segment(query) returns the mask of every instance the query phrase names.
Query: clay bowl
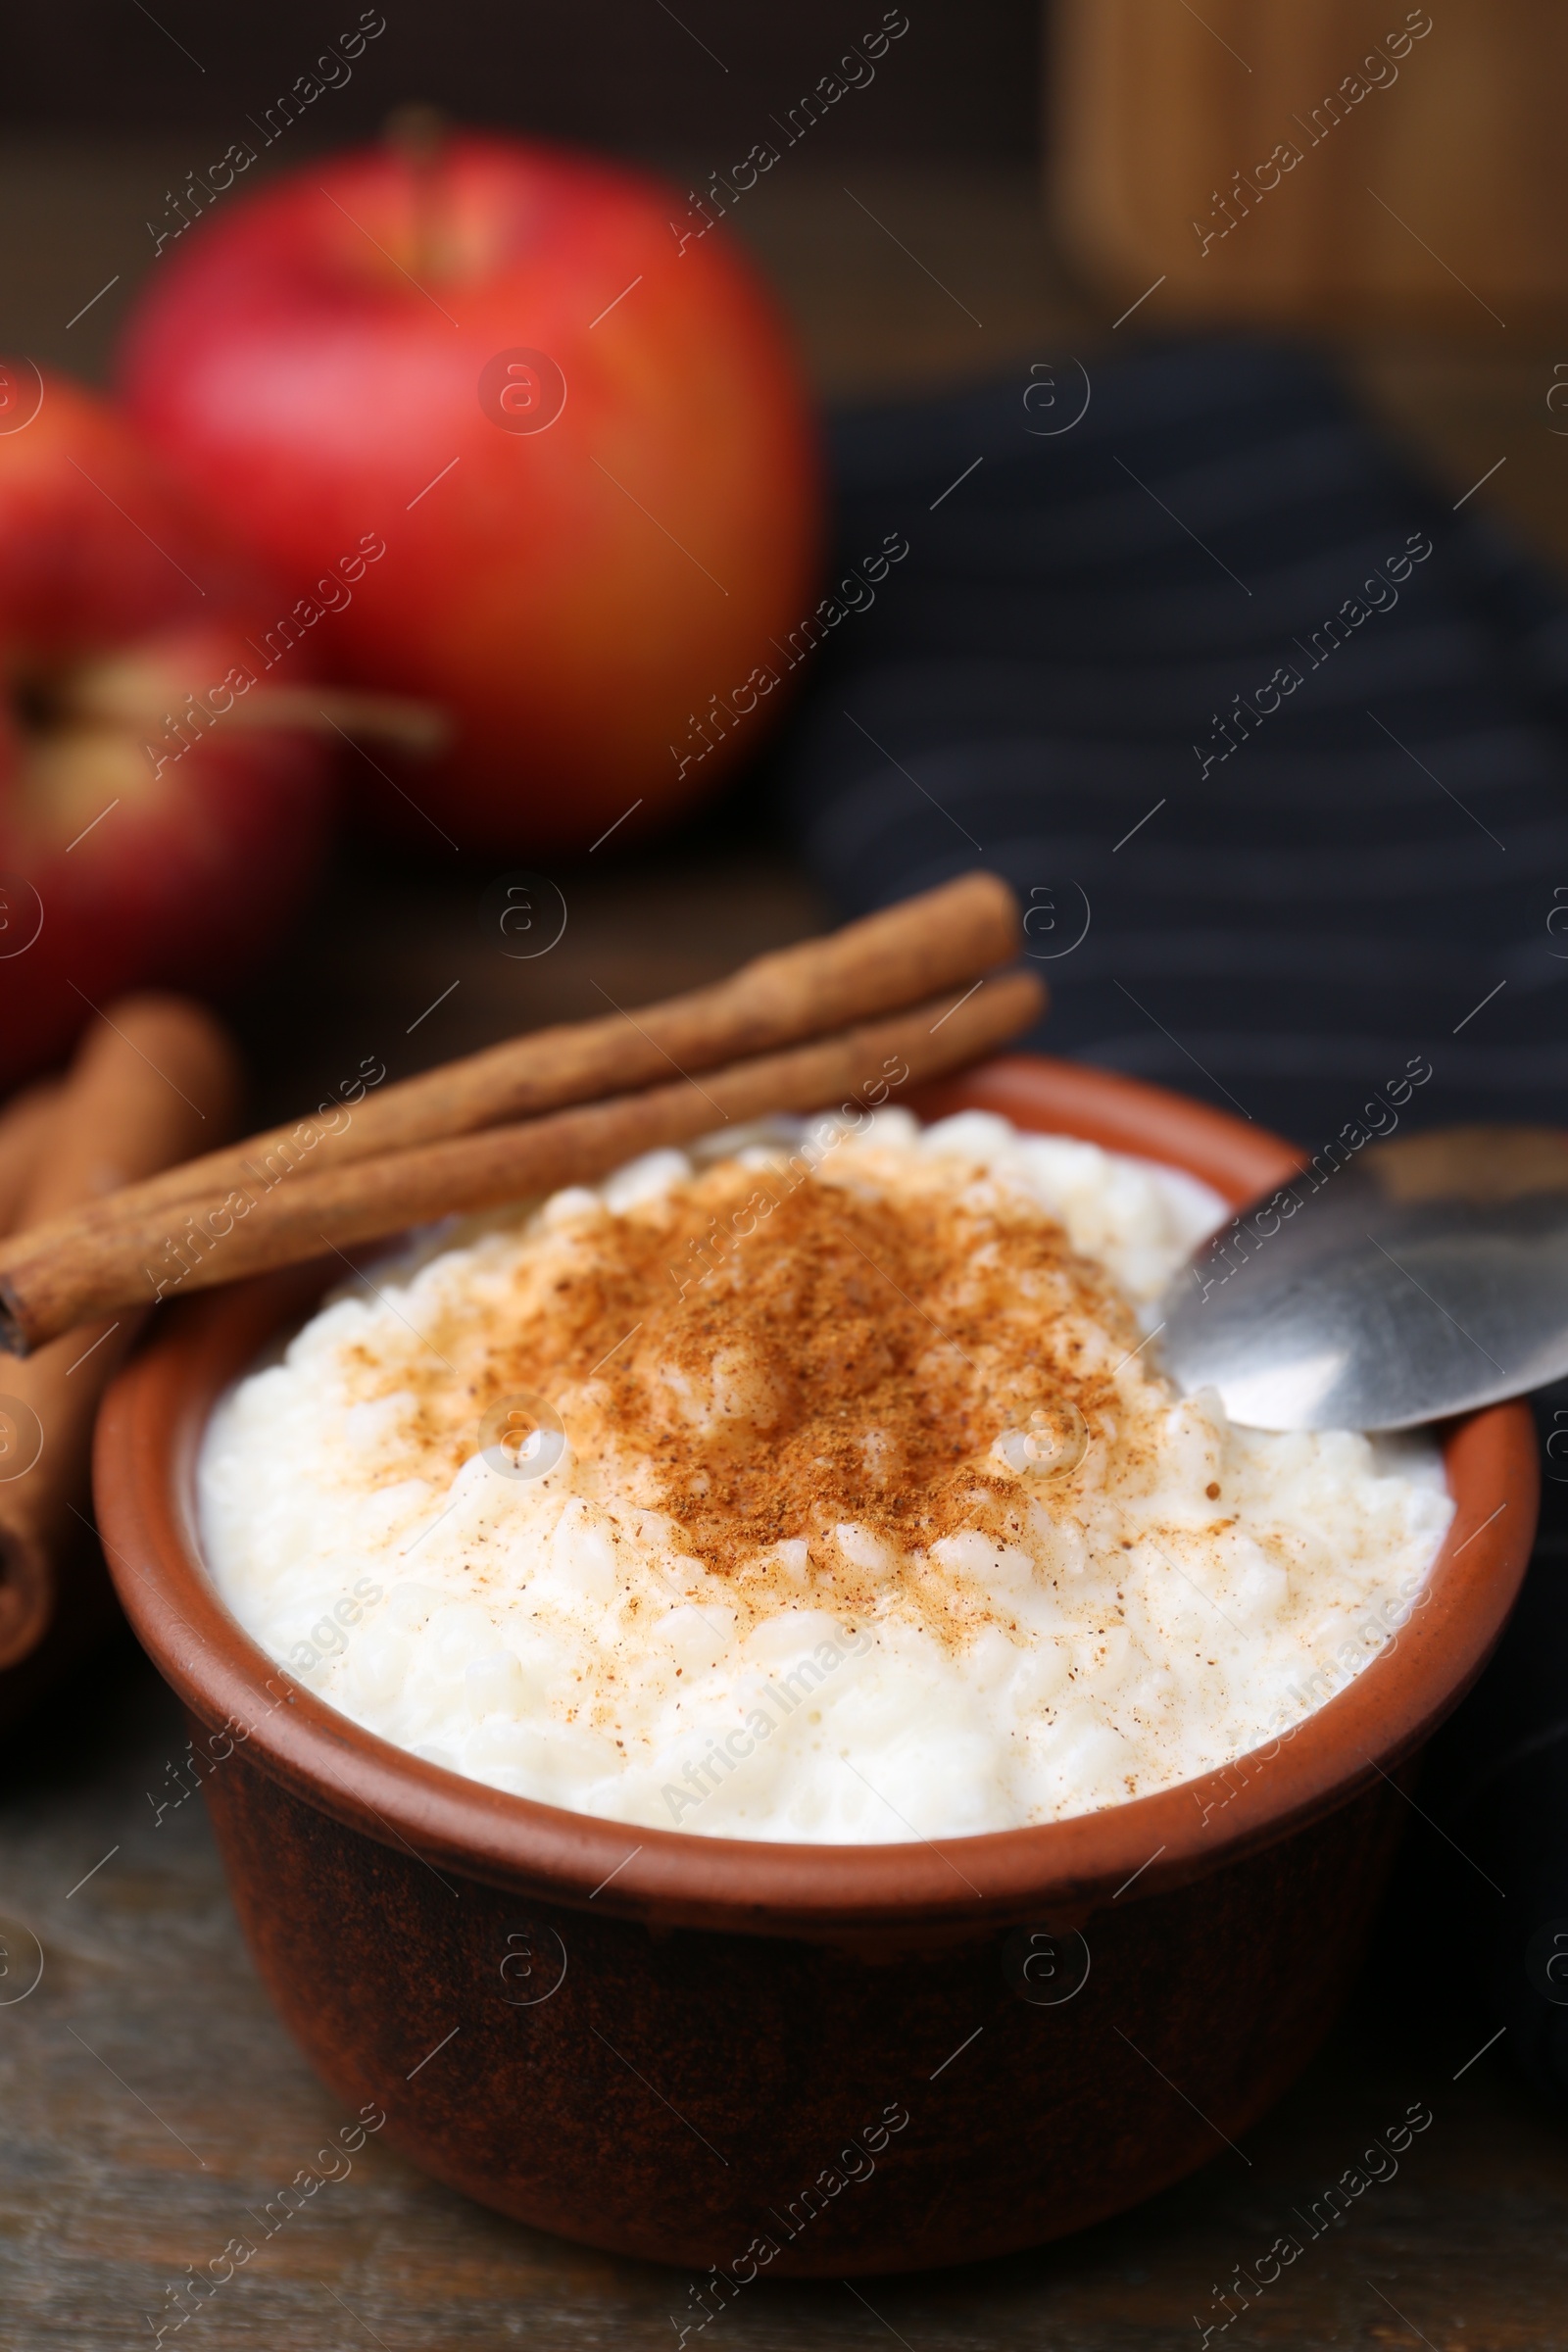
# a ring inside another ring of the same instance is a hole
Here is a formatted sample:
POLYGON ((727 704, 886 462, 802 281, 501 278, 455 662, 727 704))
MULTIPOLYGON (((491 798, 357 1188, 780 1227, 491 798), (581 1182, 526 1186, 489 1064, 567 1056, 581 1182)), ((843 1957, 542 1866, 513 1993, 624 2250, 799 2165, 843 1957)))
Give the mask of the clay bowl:
MULTIPOLYGON (((215 1396, 332 1278, 320 1268, 254 1283, 176 1308, 114 1387, 98 1427, 97 1506, 122 1603, 149 1652, 191 1713, 214 1826, 255 1962, 291 2032, 349 2115, 370 2100, 385 2110, 387 2136, 435 2176, 513 2217, 607 2248, 715 2272, 681 2311, 692 2326, 761 2273, 841 2276, 995 2256, 1099 2221, 1223 2153, 1288 2085, 1330 2025, 1351 1974, 1407 1808, 1396 1785, 1492 1650, 1524 1573, 1538 1501, 1535 1437, 1524 1405, 1494 1406, 1448 1431, 1446 1460, 1459 1509, 1425 1603, 1360 1677, 1285 1740, 1206 1779, 1060 1824, 950 1841, 866 1847, 766 1845, 622 1827, 512 1797, 416 1759, 354 1725, 296 1685, 240 1631, 209 1588, 193 1529, 192 1463, 215 1396)), ((1186 1167, 1239 1203, 1298 1163, 1277 1138, 1171 1094, 1086 1067, 1024 1055, 991 1063, 928 1093, 928 1113, 971 1104, 1186 1167)))

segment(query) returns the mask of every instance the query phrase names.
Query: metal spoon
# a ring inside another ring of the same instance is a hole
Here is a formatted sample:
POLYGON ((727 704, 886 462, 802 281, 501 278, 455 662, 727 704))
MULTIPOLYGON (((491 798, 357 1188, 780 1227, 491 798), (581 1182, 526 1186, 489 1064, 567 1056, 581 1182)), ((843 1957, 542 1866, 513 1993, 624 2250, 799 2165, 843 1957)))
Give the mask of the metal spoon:
POLYGON ((1515 1396, 1568 1373, 1568 1133, 1528 1127, 1467 1125, 1368 1145, 1325 1175, 1315 1165, 1248 1208, 1198 1250, 1164 1293, 1160 1346, 1165 1366, 1185 1392, 1216 1388, 1233 1421, 1269 1430, 1401 1429, 1515 1396))

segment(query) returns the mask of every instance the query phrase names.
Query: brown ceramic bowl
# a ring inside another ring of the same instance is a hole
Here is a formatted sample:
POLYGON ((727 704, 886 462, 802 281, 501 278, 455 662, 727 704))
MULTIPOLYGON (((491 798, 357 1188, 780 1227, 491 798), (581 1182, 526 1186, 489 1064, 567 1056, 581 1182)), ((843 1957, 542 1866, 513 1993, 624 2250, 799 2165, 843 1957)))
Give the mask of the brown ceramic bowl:
MULTIPOLYGON (((719 2273, 682 2314, 692 2323, 759 2274, 863 2273, 999 2255, 1107 2217, 1222 2152, 1277 2098, 1327 2030, 1354 1966, 1406 1809, 1396 1782, 1485 1662, 1513 1600, 1530 1548, 1537 1498, 1536 1443, 1526 1407, 1496 1406, 1451 1428, 1446 1457, 1458 1512, 1423 1605, 1369 1668, 1284 1742, 1200 1782, 1050 1826, 953 1840, 865 1847, 752 1843, 620 1826, 515 1798, 418 1760, 338 1715, 271 1664, 220 1604, 201 1565, 193 1518, 192 1464, 215 1396, 330 1279, 319 1270, 251 1284, 176 1309, 110 1395, 97 1439, 98 1510, 121 1598, 143 1642, 195 1720, 212 1815, 251 1951, 285 2022, 348 2112, 377 2101, 390 2138, 440 2179, 517 2218, 600 2246, 719 2273)), ((1114 1074, 1020 1055, 931 1090, 929 1112, 972 1104, 1187 1167, 1239 1203, 1297 1164, 1287 1146, 1226 1115, 1114 1074)))

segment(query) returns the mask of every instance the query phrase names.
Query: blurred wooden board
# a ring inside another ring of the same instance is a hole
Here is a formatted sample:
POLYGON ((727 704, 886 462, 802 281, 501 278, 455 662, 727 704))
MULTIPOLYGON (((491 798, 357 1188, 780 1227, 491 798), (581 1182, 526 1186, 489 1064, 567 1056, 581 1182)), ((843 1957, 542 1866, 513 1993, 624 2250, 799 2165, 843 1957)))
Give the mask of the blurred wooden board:
POLYGON ((1055 0, 1050 17, 1054 207, 1066 246, 1121 307, 1141 296, 1163 321, 1261 319, 1342 333, 1347 320, 1425 319, 1458 336, 1496 336, 1527 315, 1550 328, 1568 291, 1559 220, 1565 186, 1559 116, 1568 46, 1568 19, 1552 0, 1448 0, 1436 12, 1363 0, 1055 0))

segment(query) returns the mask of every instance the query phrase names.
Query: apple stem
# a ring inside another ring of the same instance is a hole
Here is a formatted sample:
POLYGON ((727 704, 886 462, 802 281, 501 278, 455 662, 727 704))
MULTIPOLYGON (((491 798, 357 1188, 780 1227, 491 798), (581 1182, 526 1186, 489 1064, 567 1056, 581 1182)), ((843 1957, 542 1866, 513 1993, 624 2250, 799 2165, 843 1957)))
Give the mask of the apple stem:
POLYGON ((445 275, 448 240, 445 236, 444 172, 450 130, 448 117, 438 108, 418 102, 396 107, 385 120, 384 140, 405 166, 410 177, 414 272, 416 278, 445 275))
POLYGON ((404 698, 340 690, 276 687, 243 698, 225 716, 227 723, 250 727, 288 729, 318 734, 328 729, 344 736, 368 736, 414 754, 430 755, 441 749, 452 731, 445 713, 435 706, 404 698))
MULTIPOLYGON (((212 726, 286 730, 382 741, 415 755, 430 755, 443 747, 452 732, 447 716, 437 706, 408 698, 325 687, 261 686, 219 711, 199 708, 199 719, 212 726)), ((78 678, 59 716, 68 724, 120 727, 147 733, 167 724, 172 697, 168 677, 122 665, 113 672, 78 678)))

